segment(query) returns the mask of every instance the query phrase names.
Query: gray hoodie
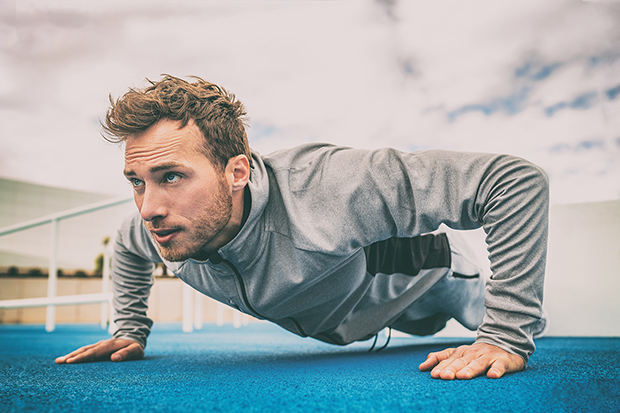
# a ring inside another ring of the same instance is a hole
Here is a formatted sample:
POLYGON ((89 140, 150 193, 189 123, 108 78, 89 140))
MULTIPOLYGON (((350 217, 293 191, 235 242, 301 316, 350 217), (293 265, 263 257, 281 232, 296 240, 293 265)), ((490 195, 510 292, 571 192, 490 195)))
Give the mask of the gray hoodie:
POLYGON ((112 265, 113 272, 116 337, 133 339, 145 347, 152 321, 145 316, 154 262, 162 262, 182 280, 204 294, 260 319, 268 319, 297 334, 336 344, 344 344, 370 338, 384 327, 402 323, 406 312, 445 276, 451 265, 448 239, 441 235, 422 235, 436 230, 442 222, 453 229, 485 228, 492 274, 484 294, 485 313, 475 341, 496 345, 527 360, 534 350, 532 332, 541 315, 548 223, 548 179, 541 169, 522 159, 511 156, 434 150, 410 153, 389 149, 370 151, 320 144, 309 144, 263 156, 254 152, 249 187, 251 206, 247 220, 236 237, 205 261, 165 262, 137 214, 127 219, 118 233, 112 265))

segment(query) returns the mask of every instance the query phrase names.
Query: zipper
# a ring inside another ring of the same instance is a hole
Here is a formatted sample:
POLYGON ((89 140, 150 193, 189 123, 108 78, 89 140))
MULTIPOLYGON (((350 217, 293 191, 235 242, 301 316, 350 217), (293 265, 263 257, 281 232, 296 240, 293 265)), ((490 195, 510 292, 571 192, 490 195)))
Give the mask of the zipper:
MULTIPOLYGON (((245 284, 242 277, 236 266, 229 260, 222 258, 217 252, 212 254, 209 258, 210 261, 215 264, 224 263, 232 269, 238 281, 241 290, 242 298, 246 307, 252 312, 256 315, 264 319, 269 320, 268 318, 262 315, 257 311, 254 308, 250 303, 247 294, 245 284)), ((297 320, 291 317, 288 317, 295 325, 299 331, 300 336, 304 337, 308 336, 303 329, 297 320)))

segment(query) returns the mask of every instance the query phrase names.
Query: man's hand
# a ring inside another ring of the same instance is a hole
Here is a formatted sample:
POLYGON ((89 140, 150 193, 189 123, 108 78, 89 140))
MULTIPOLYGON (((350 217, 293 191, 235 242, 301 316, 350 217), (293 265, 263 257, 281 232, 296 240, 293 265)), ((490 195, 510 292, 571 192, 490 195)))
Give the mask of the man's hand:
POLYGON ((422 363, 419 367, 421 371, 427 371, 432 369, 431 374, 432 378, 440 378, 444 380, 462 379, 467 380, 487 373, 487 377, 495 379, 502 377, 506 373, 516 372, 523 370, 525 366, 524 360, 520 356, 509 353, 499 347, 484 343, 477 343, 472 345, 467 345, 456 348, 449 348, 443 351, 429 354, 426 361, 422 363))
POLYGON ((126 339, 113 339, 103 340, 91 345, 82 347, 62 357, 59 357, 54 361, 58 364, 69 364, 86 362, 99 359, 108 359, 114 362, 141 359, 144 355, 144 350, 140 344, 132 340, 126 339))

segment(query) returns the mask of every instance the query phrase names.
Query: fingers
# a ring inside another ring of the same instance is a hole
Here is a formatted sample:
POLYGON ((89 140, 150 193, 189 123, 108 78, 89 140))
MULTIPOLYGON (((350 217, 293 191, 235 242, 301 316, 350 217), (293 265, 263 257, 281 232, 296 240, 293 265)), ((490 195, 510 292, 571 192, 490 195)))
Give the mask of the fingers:
POLYGON ((487 371, 488 367, 485 360, 480 358, 477 358, 465 364, 463 368, 454 371, 449 369, 450 373, 443 371, 440 375, 442 379, 446 376, 450 376, 450 379, 456 378, 460 380, 469 380, 484 374, 487 371))
POLYGON ((419 369, 422 371, 427 371, 431 369, 441 362, 449 358, 455 349, 449 348, 442 351, 434 353, 430 353, 427 357, 426 361, 420 364, 419 369))
POLYGON ((56 358, 55 362, 58 364, 62 364, 67 363, 71 360, 82 360, 90 354, 92 349, 96 346, 100 345, 101 341, 100 342, 82 347, 64 356, 56 358))
POLYGON ((462 346, 456 349, 448 349, 441 352, 429 354, 427 360, 420 365, 420 370, 426 371, 432 368, 431 377, 446 380, 451 380, 455 379, 466 380, 482 375, 486 373, 488 378, 500 378, 506 373, 514 372, 522 370, 525 364, 521 357, 507 352, 498 347, 483 343, 477 343, 470 346, 462 346))
POLYGON ((518 356, 510 355, 515 357, 508 360, 504 359, 497 360, 491 367, 487 373, 487 377, 494 379, 500 378, 506 373, 521 371, 525 368, 525 364, 522 358, 518 356))
MULTIPOLYGON (((93 360, 99 358, 103 357, 106 353, 103 346, 91 345, 79 349, 75 351, 64 357, 64 362, 69 364, 74 363, 79 363, 93 360)), ((57 358, 57 364, 59 361, 57 358)))
POLYGON ((143 348, 138 343, 134 342, 133 343, 117 351, 110 356, 110 360, 114 362, 119 362, 124 361, 135 360, 143 358, 144 354, 143 348))
POLYGON ((94 344, 82 347, 62 357, 59 357, 54 361, 58 364, 69 364, 80 363, 100 359, 107 359, 108 357, 113 361, 122 361, 142 358, 144 354, 143 348, 136 341, 125 339, 111 339, 104 340, 94 344))
POLYGON ((456 378, 456 373, 466 368, 469 364, 470 360, 462 358, 463 349, 460 347, 451 353, 450 357, 440 362, 436 367, 432 369, 431 373, 431 377, 436 378, 440 378, 444 380, 452 380, 456 378))

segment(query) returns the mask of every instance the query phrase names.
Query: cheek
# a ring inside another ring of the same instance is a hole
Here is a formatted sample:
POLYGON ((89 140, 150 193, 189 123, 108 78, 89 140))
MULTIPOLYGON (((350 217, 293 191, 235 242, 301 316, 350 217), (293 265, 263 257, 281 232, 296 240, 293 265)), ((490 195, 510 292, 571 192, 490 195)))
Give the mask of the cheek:
POLYGON ((203 189, 194 191, 185 191, 181 194, 177 194, 169 200, 170 204, 170 210, 175 212, 177 214, 190 218, 199 216, 205 213, 210 207, 213 199, 207 194, 207 190, 203 189))
POLYGON ((189 218, 194 218, 206 215, 217 214, 221 204, 222 197, 227 196, 222 192, 228 190, 227 185, 215 177, 211 179, 203 179, 185 187, 181 190, 175 192, 168 200, 169 210, 174 212, 175 214, 189 218))
POLYGON ((142 197, 134 192, 134 202, 139 212, 140 210, 141 212, 143 202, 142 201, 142 197))

